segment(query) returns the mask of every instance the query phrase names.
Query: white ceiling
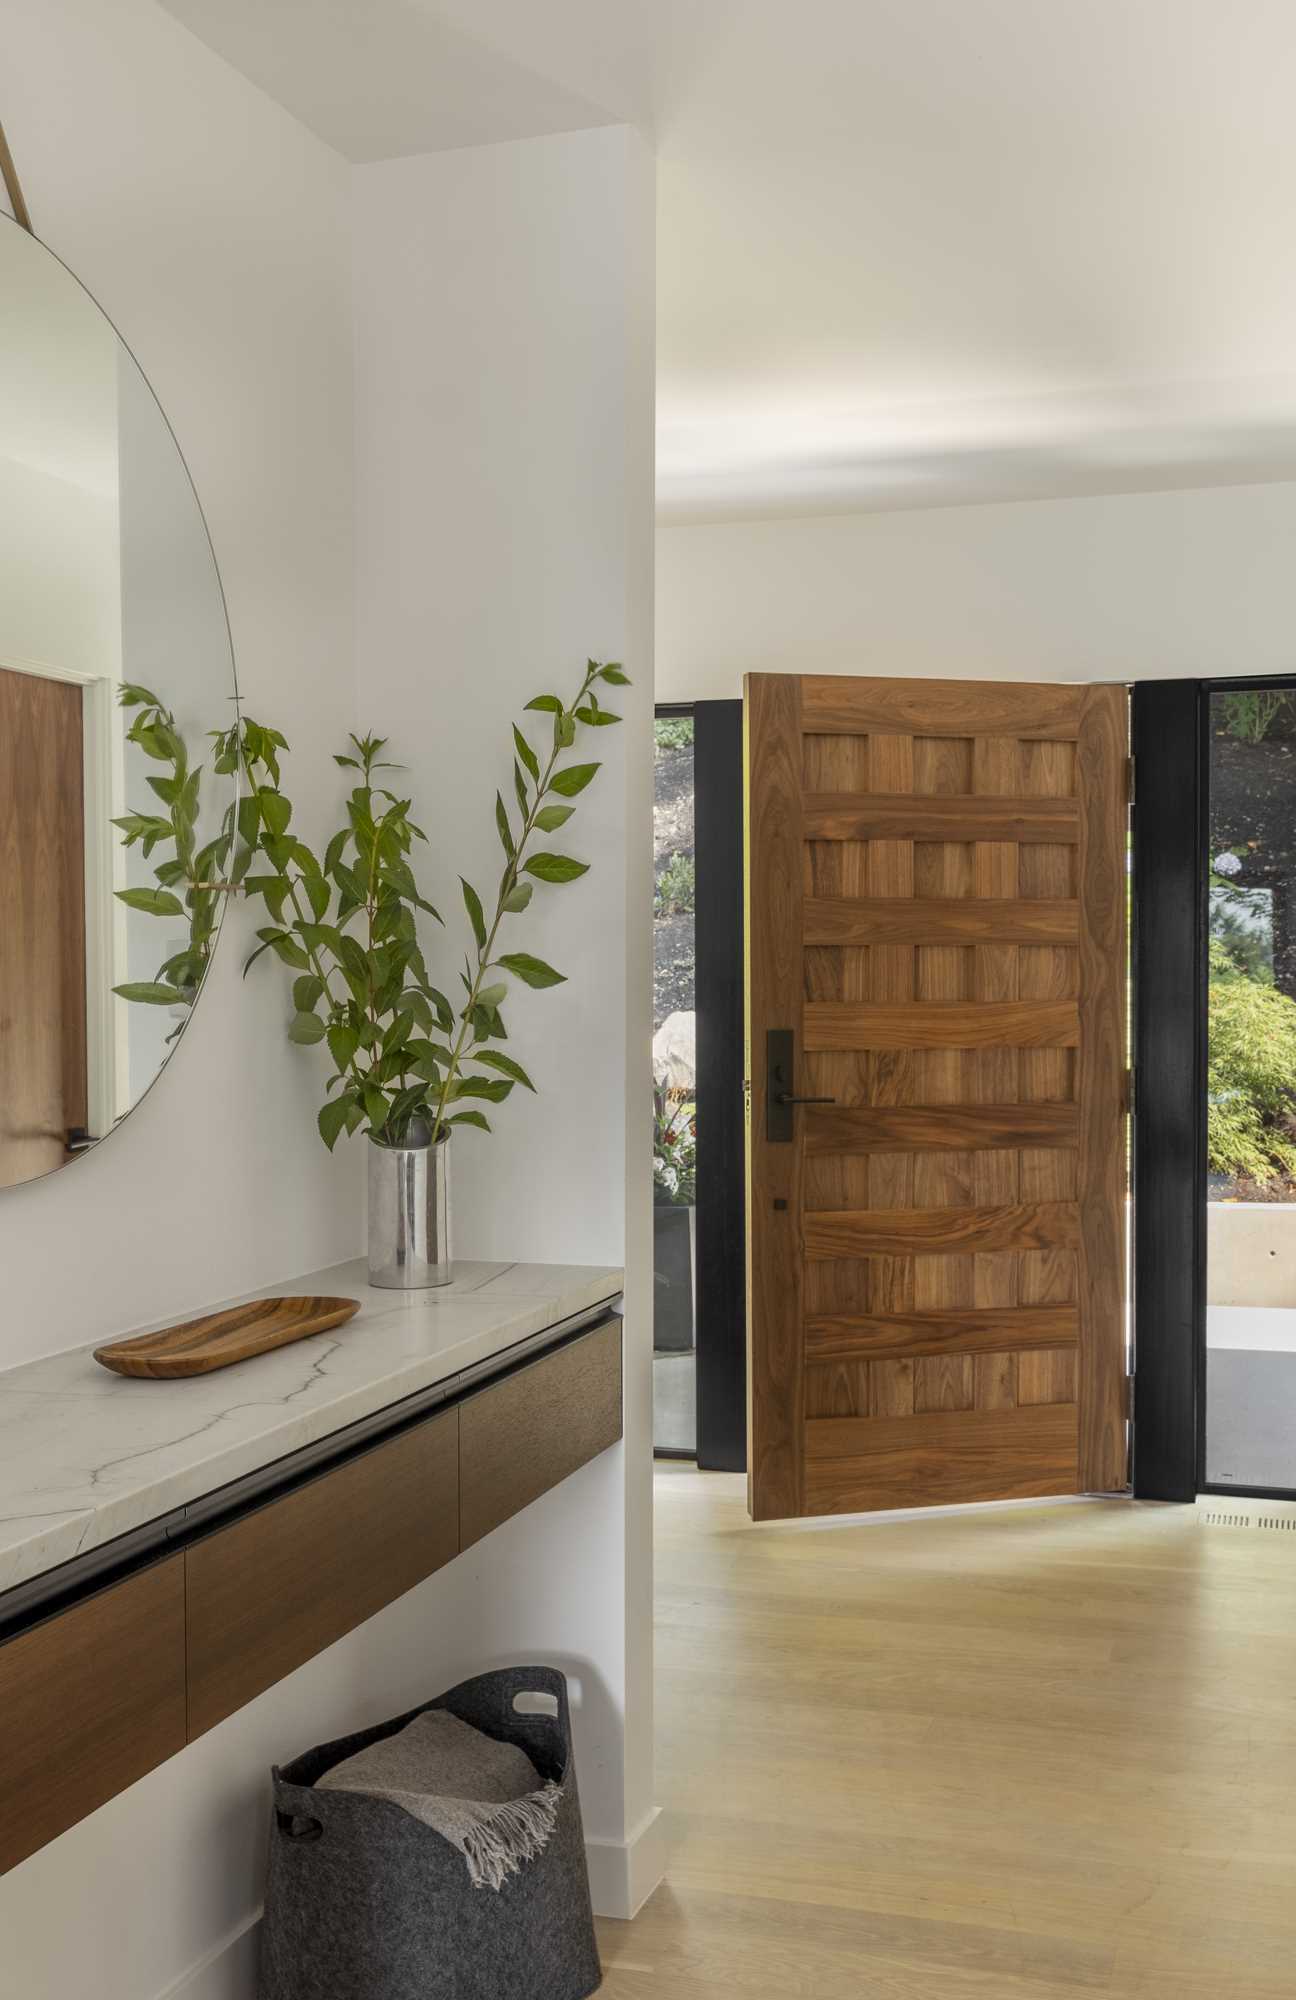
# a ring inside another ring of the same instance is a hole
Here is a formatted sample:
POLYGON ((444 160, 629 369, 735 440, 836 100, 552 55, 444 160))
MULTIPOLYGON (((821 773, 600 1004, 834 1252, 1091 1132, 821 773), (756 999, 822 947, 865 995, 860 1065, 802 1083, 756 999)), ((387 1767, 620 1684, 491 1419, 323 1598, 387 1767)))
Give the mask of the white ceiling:
POLYGON ((360 160, 629 119, 653 132, 659 159, 659 501, 668 518, 907 506, 1296 476, 1296 120, 1296 5, 1288 0, 840 0, 165 0, 171 11, 349 158, 360 160))

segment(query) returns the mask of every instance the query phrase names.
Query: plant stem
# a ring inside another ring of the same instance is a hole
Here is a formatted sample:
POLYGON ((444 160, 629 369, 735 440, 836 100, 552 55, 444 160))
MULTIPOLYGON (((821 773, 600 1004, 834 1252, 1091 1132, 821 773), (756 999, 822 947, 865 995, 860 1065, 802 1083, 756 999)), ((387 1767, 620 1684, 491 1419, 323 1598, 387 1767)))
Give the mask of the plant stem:
MULTIPOLYGON (((535 821, 552 778, 555 766, 565 747, 559 744, 558 718, 555 717, 554 741, 548 761, 537 783, 533 802, 524 820, 513 858, 507 864, 501 880, 494 917, 484 944, 479 947, 476 970, 436 1107, 431 1138, 433 1145, 437 1142, 444 1124, 449 1093, 461 1070, 465 1044, 472 1027, 472 1015, 486 972, 489 968, 496 937, 505 912, 505 901, 516 883, 527 842, 535 830, 535 821)), ((588 667, 580 690, 569 714, 582 702, 596 678, 596 668, 588 667)))

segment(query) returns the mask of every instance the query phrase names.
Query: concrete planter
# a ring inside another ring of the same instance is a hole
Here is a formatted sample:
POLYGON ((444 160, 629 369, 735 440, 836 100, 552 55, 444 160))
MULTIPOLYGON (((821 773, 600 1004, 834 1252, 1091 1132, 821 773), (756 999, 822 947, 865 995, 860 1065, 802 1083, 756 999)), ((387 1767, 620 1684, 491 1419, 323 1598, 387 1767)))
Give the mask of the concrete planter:
POLYGON ((1207 1207, 1207 1298, 1209 1304, 1266 1307, 1296 1307, 1296 1205, 1275 1203, 1209 1203, 1207 1207))

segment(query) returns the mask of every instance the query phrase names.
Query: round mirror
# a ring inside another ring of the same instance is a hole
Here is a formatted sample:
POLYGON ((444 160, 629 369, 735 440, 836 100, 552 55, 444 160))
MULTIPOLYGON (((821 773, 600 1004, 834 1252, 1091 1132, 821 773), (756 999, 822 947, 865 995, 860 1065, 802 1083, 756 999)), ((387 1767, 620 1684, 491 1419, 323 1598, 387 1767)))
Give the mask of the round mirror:
POLYGON ((47 1174, 107 1136, 155 1080, 188 1021, 214 947, 224 898, 220 884, 234 818, 234 777, 215 769, 211 734, 235 722, 233 660, 220 582, 201 510, 175 440, 146 380, 105 315, 58 259, 16 223, 0 217, 0 766, 0 1188, 47 1174))

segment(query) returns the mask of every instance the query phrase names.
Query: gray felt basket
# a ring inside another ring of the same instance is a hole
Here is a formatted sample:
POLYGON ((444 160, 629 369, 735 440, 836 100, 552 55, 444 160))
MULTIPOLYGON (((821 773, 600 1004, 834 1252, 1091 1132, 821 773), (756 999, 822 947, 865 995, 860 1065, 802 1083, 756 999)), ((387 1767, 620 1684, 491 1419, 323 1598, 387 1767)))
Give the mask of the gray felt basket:
POLYGON ((566 1681, 555 1669, 531 1666, 497 1670, 468 1680, 433 1701, 374 1728, 312 1749, 272 1774, 274 1796, 259 1989, 260 2000, 582 2000, 601 1985, 571 1741, 566 1681), (437 1832, 389 1801, 316 1785, 333 1765, 402 1728, 425 1709, 445 1709, 486 1734, 523 1747, 541 1775, 564 1788, 554 1830, 544 1850, 496 1889, 473 1887, 462 1854, 437 1832), (555 1698, 557 1715, 518 1712, 516 1698, 533 1693, 555 1698))

